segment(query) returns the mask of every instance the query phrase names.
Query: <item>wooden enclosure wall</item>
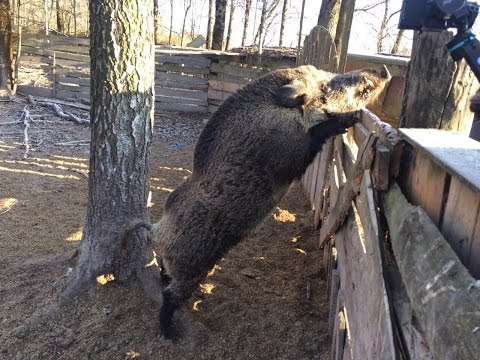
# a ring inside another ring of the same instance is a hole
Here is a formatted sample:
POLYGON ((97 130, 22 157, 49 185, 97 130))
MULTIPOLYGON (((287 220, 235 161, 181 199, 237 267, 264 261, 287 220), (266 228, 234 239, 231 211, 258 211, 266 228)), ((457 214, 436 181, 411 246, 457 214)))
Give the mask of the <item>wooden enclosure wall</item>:
MULTIPOLYGON (((173 49, 156 46, 155 62, 156 70, 155 93, 156 109, 169 111, 212 112, 229 96, 245 84, 274 69, 287 66, 294 66, 294 60, 282 58, 265 58, 258 64, 259 59, 238 54, 192 49, 173 49)), ((90 103, 90 74, 89 39, 53 36, 33 35, 23 35, 18 91, 29 95, 58 98, 64 100, 80 101, 90 103)), ((405 60, 391 59, 390 72, 399 76, 399 83, 388 93, 381 111, 384 115, 383 119, 393 124, 398 120, 403 88, 402 75, 405 71, 407 64, 405 60)), ((349 55, 346 65, 353 69, 375 65, 379 61, 373 56, 370 63, 368 58, 349 55)), ((325 50, 313 45, 309 48, 311 53, 321 53, 325 50)), ((333 51, 331 46, 328 51, 333 51)), ((316 65, 322 67, 322 63, 316 65)), ((335 71, 330 68, 326 70, 335 71)))

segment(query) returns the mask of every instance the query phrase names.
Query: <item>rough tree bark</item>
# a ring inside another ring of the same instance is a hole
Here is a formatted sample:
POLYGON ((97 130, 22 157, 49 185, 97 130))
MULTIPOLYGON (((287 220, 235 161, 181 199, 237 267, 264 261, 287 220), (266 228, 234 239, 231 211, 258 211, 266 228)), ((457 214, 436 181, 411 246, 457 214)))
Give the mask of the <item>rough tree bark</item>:
POLYGON ((223 50, 223 41, 225 28, 226 14, 227 0, 215 0, 215 21, 213 30, 212 41, 212 49, 217 50, 223 50))
POLYGON ((113 274, 116 280, 124 281, 142 278, 148 254, 148 229, 149 217, 147 209, 148 181, 148 167, 153 121, 154 81, 153 11, 151 0, 128 0, 118 3, 105 0, 90 2, 91 70, 91 137, 88 205, 75 276, 75 282, 65 293, 63 299, 68 299, 90 284, 94 278, 102 274, 113 274))
POLYGON ((319 14, 317 25, 323 26, 332 36, 333 39, 335 39, 335 33, 336 35, 338 21, 342 0, 323 0, 319 14))
POLYGON ((287 13, 289 6, 289 0, 284 0, 282 11, 281 23, 280 30, 280 34, 279 47, 283 47, 285 27, 285 25, 287 17, 287 13))
POLYGON ((337 55, 337 65, 336 67, 338 72, 344 72, 347 57, 348 47, 355 6, 355 0, 343 0, 340 9, 338 18, 338 22, 336 32, 334 39, 336 47, 337 55))
POLYGON ((62 16, 62 10, 60 4, 60 0, 56 0, 56 15, 57 31, 61 33, 64 33, 65 31, 64 20, 62 16))
POLYGON ((209 0, 208 25, 207 23, 207 48, 210 49, 212 48, 212 42, 213 30, 215 11, 215 1, 213 0, 209 0))
POLYGON ((226 42, 225 49, 228 50, 229 50, 231 46, 232 28, 233 20, 236 7, 236 0, 231 0, 230 3, 230 7, 229 22, 227 32, 226 42))
POLYGON ((247 32, 249 23, 249 19, 252 1, 253 0, 245 0, 245 9, 244 26, 241 45, 242 47, 246 45, 247 32))
POLYGON ((11 84, 12 78, 12 59, 11 36, 12 31, 11 26, 11 10, 9 0, 0 0, 0 89, 5 91, 8 87, 9 83, 11 84))

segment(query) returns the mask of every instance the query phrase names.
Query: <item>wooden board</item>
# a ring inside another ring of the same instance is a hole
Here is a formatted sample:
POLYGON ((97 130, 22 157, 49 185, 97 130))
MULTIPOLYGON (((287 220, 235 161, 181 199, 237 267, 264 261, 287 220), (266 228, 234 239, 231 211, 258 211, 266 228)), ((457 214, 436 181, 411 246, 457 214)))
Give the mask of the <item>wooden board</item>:
POLYGON ((480 225, 480 194, 475 193, 458 179, 455 177, 451 179, 450 189, 446 205, 443 223, 441 227, 441 231, 460 259, 474 277, 480 278, 480 232, 478 232, 480 225))
POLYGON ((190 99, 199 101, 207 103, 208 98, 208 94, 204 91, 200 91, 180 89, 165 88, 159 87, 155 87, 155 95, 159 95, 173 97, 177 97, 186 99, 190 99))
POLYGON ((405 181, 402 186, 408 198, 413 204, 422 206, 422 207, 436 224, 440 225, 443 208, 443 196, 448 190, 449 185, 446 171, 440 167, 421 149, 413 149, 413 157, 410 163, 405 164, 406 170, 402 175, 402 179, 405 181))
POLYGON ((458 177, 470 187, 472 191, 480 193, 480 142, 475 141, 462 134, 433 129, 399 129, 401 135, 416 148, 421 148, 441 167, 454 176, 458 177))
POLYGON ((209 83, 209 88, 216 90, 232 93, 236 92, 238 89, 242 88, 243 85, 236 83, 230 83, 225 81, 211 80, 210 78, 209 83))
POLYGON ((207 113, 208 111, 208 107, 204 106, 199 106, 190 104, 176 104, 160 102, 159 103, 156 99, 155 104, 155 108, 158 110, 170 111, 185 112, 192 112, 207 113))
POLYGON ((188 56, 177 56, 173 55, 171 56, 163 54, 160 55, 156 52, 155 59, 155 63, 164 64, 182 64, 186 66, 209 67, 211 63, 211 60, 200 56, 196 56, 192 55, 188 56))
POLYGON ((403 195, 398 185, 393 185, 384 197, 383 205, 388 224, 391 242, 396 261, 406 290, 419 325, 423 330, 434 359, 476 359, 480 353, 480 335, 478 328, 480 321, 480 290, 471 288, 475 284, 475 280, 461 263, 436 226, 421 208, 409 204, 403 195))

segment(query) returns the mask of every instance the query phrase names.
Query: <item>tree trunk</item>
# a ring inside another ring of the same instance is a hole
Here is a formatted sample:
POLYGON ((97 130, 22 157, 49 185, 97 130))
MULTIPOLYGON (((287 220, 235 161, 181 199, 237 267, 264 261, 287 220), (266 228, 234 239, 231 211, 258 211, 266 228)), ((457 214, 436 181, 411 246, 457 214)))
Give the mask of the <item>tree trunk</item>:
POLYGON ((223 50, 223 41, 225 28, 227 0, 215 0, 215 21, 213 30, 212 41, 212 49, 217 50, 223 50))
POLYGON ((249 23, 249 18, 251 9, 252 1, 253 0, 246 0, 245 3, 245 9, 244 26, 241 45, 243 47, 246 45, 247 31, 249 23))
POLYGON ((451 58, 445 45, 452 37, 452 33, 445 31, 440 32, 431 32, 415 33, 412 50, 411 60, 408 69, 403 100, 402 113, 400 120, 400 127, 417 128, 435 128, 454 131, 467 132, 472 121, 473 115, 468 108, 469 99, 474 95, 478 87, 478 82, 464 60, 455 63, 451 58))
POLYGON ((383 40, 385 36, 385 31, 387 27, 388 19, 389 4, 389 0, 384 0, 384 11, 381 23, 380 28, 377 35, 377 53, 382 53, 383 51, 383 40))
POLYGON ((401 41, 403 37, 405 29, 401 29, 397 34, 393 47, 392 46, 391 54, 398 54, 398 53, 400 49, 401 41))
POLYGON ((168 44, 171 45, 172 38, 173 22, 173 10, 174 0, 170 0, 170 5, 171 9, 170 16, 169 36, 168 44))
POLYGON ((300 64, 300 52, 302 35, 303 27, 304 14, 305 6, 305 0, 302 0, 301 14, 300 19, 299 31, 298 36, 298 40, 296 56, 296 61, 297 65, 302 65, 304 64, 300 64))
POLYGON ((285 25, 287 17, 287 13, 289 6, 289 0, 284 0, 282 12, 281 23, 280 30, 280 34, 279 47, 283 47, 284 38, 285 32, 285 25))
POLYGON ((235 3, 236 0, 231 0, 230 11, 229 19, 229 23, 228 27, 227 34, 225 49, 228 50, 229 50, 231 45, 232 27, 235 9, 236 8, 235 3))
POLYGON ((267 0, 263 0, 260 22, 258 30, 259 34, 258 39, 259 37, 258 48, 258 54, 261 56, 263 52, 263 45, 265 29, 265 22, 267 7, 267 0))
POLYGON ((334 39, 336 47, 337 55, 337 61, 336 72, 344 72, 347 57, 348 47, 352 24, 355 5, 355 0, 343 0, 340 9, 336 34, 334 39))
POLYGON ((147 230, 143 225, 128 231, 132 224, 149 224, 149 217, 147 209, 148 181, 148 168, 153 121, 154 77, 153 14, 151 0, 126 1, 119 4, 104 0, 90 2, 91 72, 91 138, 88 204, 76 273, 77 286, 84 285, 100 274, 113 274, 116 279, 123 281, 133 278, 141 272, 146 262, 147 240, 147 230))
POLYGON ((65 32, 64 20, 62 16, 62 11, 60 5, 60 0, 56 0, 56 14, 57 30, 58 32, 63 33, 65 32))
POLYGON ((159 44, 161 41, 161 23, 160 0, 154 0, 154 8, 153 12, 154 16, 154 38, 155 44, 159 44))
POLYGON ((9 0, 0 0, 0 89, 4 90, 8 89, 9 84, 12 85, 12 59, 11 36, 12 31, 11 26, 11 10, 9 0))
POLYGON ((212 42, 213 30, 215 11, 215 1, 213 0, 209 0, 208 25, 207 23, 207 48, 210 49, 212 48, 212 42))
POLYGON ((44 4, 45 22, 45 35, 49 36, 49 8, 48 1, 50 0, 44 0, 44 4))
POLYGON ((331 35, 333 39, 335 39, 337 28, 338 21, 342 0, 323 0, 320 11, 317 25, 323 26, 331 35))
POLYGON ((185 11, 183 19, 181 37, 181 46, 185 45, 184 44, 184 38, 185 32, 186 20, 187 16, 192 4, 192 1, 190 0, 185 2, 185 11))

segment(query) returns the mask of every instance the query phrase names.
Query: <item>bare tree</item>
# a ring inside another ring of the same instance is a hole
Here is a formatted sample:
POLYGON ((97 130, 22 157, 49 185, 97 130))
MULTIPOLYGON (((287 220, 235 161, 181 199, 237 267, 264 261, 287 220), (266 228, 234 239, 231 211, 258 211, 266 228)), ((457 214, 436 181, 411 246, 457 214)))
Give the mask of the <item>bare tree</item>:
POLYGON ((169 34, 169 38, 168 42, 170 46, 171 45, 173 26, 173 14, 174 0, 170 0, 170 19, 169 34))
POLYGON ((280 31, 279 47, 281 47, 283 46, 285 31, 285 25, 287 17, 287 13, 289 6, 289 0, 284 0, 282 12, 281 22, 280 31))
POLYGON ((4 90, 9 88, 9 81, 11 85, 12 77, 12 66, 11 68, 12 60, 11 35, 12 35, 11 20, 11 10, 9 0, 0 0, 0 89, 4 90))
POLYGON ((44 4, 45 20, 45 35, 49 36, 49 18, 50 14, 49 11, 49 7, 48 0, 44 0, 44 4))
POLYGON ((398 54, 400 50, 401 41, 402 41, 404 34, 405 30, 404 29, 400 29, 395 38, 394 44, 391 51, 391 54, 398 54))
POLYGON ((91 40, 91 136, 89 186, 87 211, 74 280, 63 295, 60 304, 64 304, 83 289, 93 286, 95 277, 109 273, 119 282, 142 280, 156 269, 145 268, 150 252, 147 239, 149 218, 147 207, 150 146, 152 136, 154 72, 153 21, 152 3, 148 0, 137 0, 124 7, 116 8, 115 2, 100 0, 90 2, 91 40))
POLYGON ((154 36, 155 44, 159 44, 161 40, 161 29, 160 31, 161 25, 161 21, 160 4, 160 0, 154 0, 154 12, 153 10, 154 16, 154 36))
POLYGON ((267 0, 263 0, 261 15, 260 22, 258 30, 259 36, 258 35, 259 40, 258 45, 258 52, 260 56, 262 55, 263 51, 263 44, 265 29, 265 24, 267 9, 267 0))
POLYGON ((236 0, 231 0, 230 3, 230 7, 229 22, 227 32, 226 42, 225 49, 228 50, 230 49, 231 43, 232 30, 233 24, 234 14, 236 7, 236 0))
POLYGON ((244 23, 244 27, 242 37, 241 47, 245 46, 246 42, 247 33, 249 22, 250 12, 251 10, 252 0, 245 0, 245 8, 244 23))
POLYGON ((213 30, 212 41, 212 49, 219 50, 223 50, 223 41, 225 28, 226 14, 227 0, 215 0, 215 21, 213 30))
POLYGON ((184 0, 184 14, 182 26, 181 39, 181 46, 185 45, 184 44, 184 40, 186 21, 187 17, 189 12, 192 5, 192 0, 184 0))
POLYGON ((300 58, 300 52, 302 35, 303 27, 304 14, 305 6, 305 0, 303 0, 302 3, 301 12, 299 29, 298 38, 297 51, 296 53, 297 65, 300 58))
POLYGON ((355 0, 342 0, 338 20, 337 28, 334 40, 337 52, 337 62, 336 67, 338 72, 344 72, 347 57, 348 47, 350 36, 352 24, 355 5, 355 0))
POLYGON ((56 6, 56 15, 57 31, 61 33, 64 33, 65 31, 65 27, 63 15, 63 12, 60 5, 60 0, 55 0, 56 6))
POLYGON ((380 26, 377 36, 377 53, 382 53, 383 51, 383 43, 384 35, 387 25, 388 20, 389 4, 389 0, 384 0, 384 10, 381 23, 380 26))
POLYGON ((272 24, 272 19, 276 17, 276 11, 280 3, 280 0, 271 0, 271 2, 268 1, 262 2, 261 16, 264 16, 263 25, 262 24, 262 17, 261 22, 258 28, 254 37, 254 43, 258 44, 257 40, 259 39, 261 29, 263 32, 262 37, 264 42, 269 26, 265 24, 272 24))
POLYGON ((209 0, 208 22, 207 27, 207 48, 210 49, 212 48, 212 42, 213 30, 215 14, 215 0, 209 0))

